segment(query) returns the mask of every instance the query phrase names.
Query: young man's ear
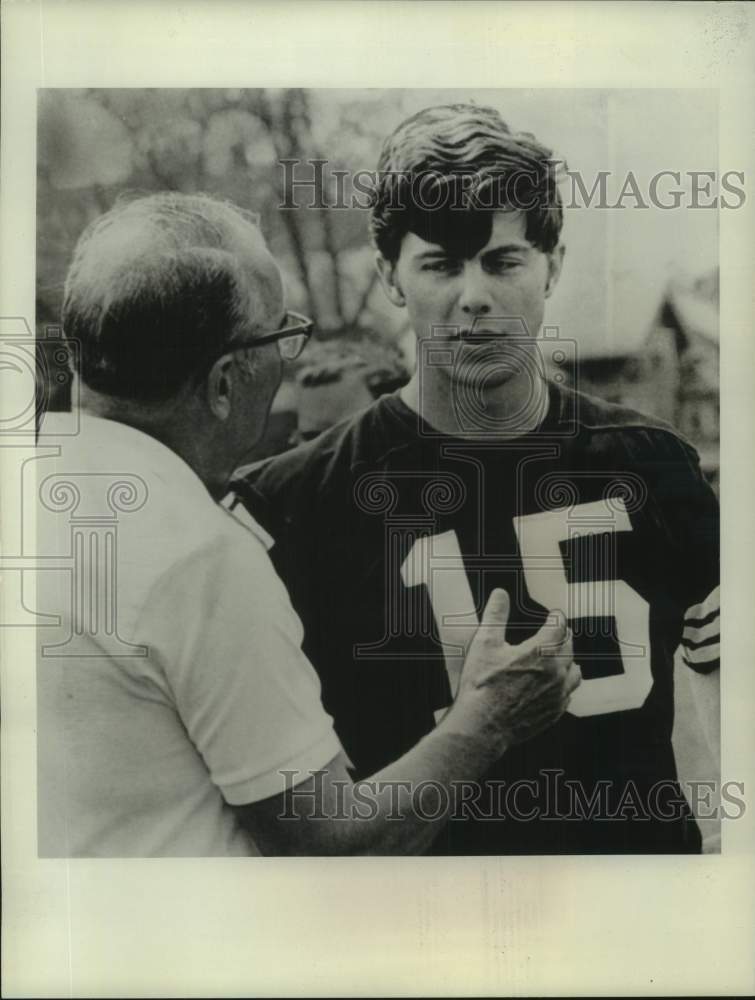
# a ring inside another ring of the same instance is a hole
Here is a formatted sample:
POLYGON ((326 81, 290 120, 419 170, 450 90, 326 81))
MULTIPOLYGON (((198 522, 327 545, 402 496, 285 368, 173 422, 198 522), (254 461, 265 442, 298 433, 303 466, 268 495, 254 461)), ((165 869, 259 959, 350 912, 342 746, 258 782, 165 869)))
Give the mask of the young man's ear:
POLYGON ((550 297, 558 282, 561 273, 565 252, 565 245, 559 244, 552 252, 548 254, 548 272, 545 290, 545 298, 550 297))
POLYGON ((222 421, 226 421, 231 414, 233 355, 225 354, 214 363, 208 375, 206 383, 206 393, 207 403, 213 415, 222 421))
POLYGON ((406 303, 405 297, 398 281, 396 263, 390 261, 378 252, 375 259, 375 263, 381 283, 390 301, 395 305, 399 307, 404 307, 406 303))

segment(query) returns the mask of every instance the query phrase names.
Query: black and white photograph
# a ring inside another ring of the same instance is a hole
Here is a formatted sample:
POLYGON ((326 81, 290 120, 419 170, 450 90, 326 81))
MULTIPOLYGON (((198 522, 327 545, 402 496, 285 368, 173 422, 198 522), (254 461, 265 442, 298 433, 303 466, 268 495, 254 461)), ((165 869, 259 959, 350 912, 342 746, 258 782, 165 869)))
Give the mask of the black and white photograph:
POLYGON ((255 854, 443 854, 682 853, 718 850, 720 810, 742 811, 741 794, 719 785, 718 293, 717 214, 742 204, 743 175, 717 173, 715 95, 704 91, 313 91, 285 90, 40 90, 36 299, 51 400, 41 419, 41 442, 56 441, 56 411, 78 410, 78 430, 32 470, 41 483, 39 526, 63 545, 39 550, 73 564, 39 576, 59 628, 38 627, 38 775, 40 856, 213 856, 255 854))
MULTIPOLYGON (((222 917, 224 887, 261 900, 256 885, 282 902, 289 884, 338 872, 330 890, 363 899, 381 882, 380 926, 400 918, 398 882, 443 880, 402 908, 409 927, 401 952, 424 967, 423 940, 443 949, 439 914, 453 922, 454 894, 477 915, 487 958, 469 982, 445 980, 451 994, 556 995, 728 987, 715 962, 694 982, 615 947, 622 973, 607 977, 575 957, 527 972, 527 955, 548 952, 549 899, 562 898, 570 934, 584 946, 579 905, 598 929, 600 905, 581 900, 580 878, 611 905, 613 879, 628 887, 619 922, 645 940, 639 909, 665 905, 701 937, 733 878, 741 893, 753 872, 745 848, 752 760, 738 752, 748 702, 723 697, 746 678, 748 641, 723 642, 722 627, 743 631, 749 598, 734 583, 743 554, 725 505, 748 494, 750 417, 730 353, 752 324, 725 296, 752 267, 726 237, 750 209, 750 159, 721 152, 732 112, 711 74, 686 79, 532 81, 488 73, 482 86, 456 72, 380 85, 251 71, 246 86, 237 64, 232 75, 113 78, 104 72, 39 83, 25 105, 33 108, 33 171, 23 205, 32 260, 17 300, 4 285, 0 340, 7 407, 3 411, 3 640, 23 650, 28 675, 9 728, 28 753, 24 855, 30 868, 53 875, 69 929, 47 933, 70 976, 48 995, 153 995, 158 980, 186 995, 322 994, 336 988, 330 972, 293 986, 293 969, 258 976, 170 971, 156 940, 130 982, 87 973, 86 956, 118 937, 101 904, 84 905, 95 888, 182 879, 183 919, 202 921, 231 958, 247 918, 222 917), (96 911, 99 930, 77 933, 96 911)), ((438 995, 443 980, 402 971, 393 983, 375 954, 363 979, 341 969, 338 989, 356 994, 438 995)), ((269 957, 296 938, 268 924, 269 957)), ((733 12, 752 46, 752 21, 736 3, 733 12)), ((350 16, 365 4, 314 5, 350 16)), ((175 930, 176 947, 192 951, 192 935, 175 930)), ((449 14, 448 4, 398 6, 449 14)), ((287 4, 289 31, 305 5, 287 4)), ((314 923, 325 899, 308 893, 314 923)))

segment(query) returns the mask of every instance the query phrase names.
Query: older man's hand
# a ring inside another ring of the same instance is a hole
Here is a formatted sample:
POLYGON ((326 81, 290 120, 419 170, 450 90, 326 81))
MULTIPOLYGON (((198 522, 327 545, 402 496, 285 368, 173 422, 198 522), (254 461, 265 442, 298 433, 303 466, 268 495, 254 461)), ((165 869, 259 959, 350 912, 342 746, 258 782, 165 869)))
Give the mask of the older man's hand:
POLYGON ((482 735, 502 753, 511 745, 523 742, 549 727, 558 720, 567 708, 571 695, 581 681, 580 668, 574 663, 571 633, 561 612, 552 612, 543 627, 533 637, 518 645, 511 645, 504 640, 509 611, 509 598, 505 591, 498 589, 491 594, 478 630, 470 646, 462 673, 457 699, 448 717, 450 723, 456 722, 467 729, 473 717, 482 735))

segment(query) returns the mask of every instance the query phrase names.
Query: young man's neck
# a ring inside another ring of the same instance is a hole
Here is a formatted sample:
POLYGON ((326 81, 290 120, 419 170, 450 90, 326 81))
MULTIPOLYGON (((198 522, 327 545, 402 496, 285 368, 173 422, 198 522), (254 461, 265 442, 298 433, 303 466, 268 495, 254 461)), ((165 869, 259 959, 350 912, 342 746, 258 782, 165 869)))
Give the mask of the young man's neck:
POLYGON ((401 392, 402 401, 438 432, 464 438, 495 437, 499 439, 515 439, 537 428, 546 417, 549 401, 548 387, 544 378, 538 376, 533 380, 528 372, 515 376, 502 385, 479 394, 474 387, 456 385, 445 374, 437 375, 424 371, 422 378, 417 371, 401 392), (468 402, 463 401, 463 392, 468 393, 468 402))

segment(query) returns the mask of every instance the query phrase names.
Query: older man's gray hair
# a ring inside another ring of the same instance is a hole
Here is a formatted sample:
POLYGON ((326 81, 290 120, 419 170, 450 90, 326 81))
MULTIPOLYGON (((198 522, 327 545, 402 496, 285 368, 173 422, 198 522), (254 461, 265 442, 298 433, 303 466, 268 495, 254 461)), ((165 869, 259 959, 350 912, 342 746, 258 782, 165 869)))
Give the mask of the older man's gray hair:
POLYGON ((155 403, 172 397, 189 379, 201 377, 223 348, 254 329, 259 287, 243 269, 244 246, 262 239, 256 215, 209 196, 167 192, 144 197, 120 199, 113 208, 90 224, 79 240, 65 286, 63 324, 66 336, 79 342, 81 379, 87 386, 106 395, 155 403))

